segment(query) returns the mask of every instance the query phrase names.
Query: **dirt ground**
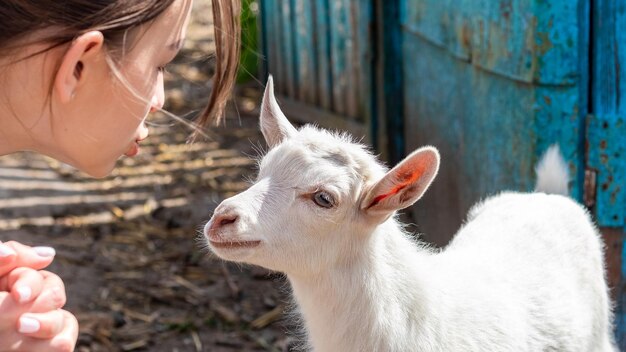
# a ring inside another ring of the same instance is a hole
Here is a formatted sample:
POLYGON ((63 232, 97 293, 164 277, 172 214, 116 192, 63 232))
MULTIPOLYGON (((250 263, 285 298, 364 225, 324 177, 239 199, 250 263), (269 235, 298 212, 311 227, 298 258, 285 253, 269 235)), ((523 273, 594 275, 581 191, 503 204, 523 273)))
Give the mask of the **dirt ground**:
MULTIPOLYGON (((257 127, 260 82, 252 82, 238 87, 224 124, 210 131, 210 138, 191 144, 185 142, 191 131, 181 123, 161 114, 151 118, 151 137, 142 144, 141 154, 133 159, 122 158, 112 176, 96 181, 67 166, 35 154, 24 153, 0 157, 0 241, 17 240, 26 244, 54 246, 58 253, 51 269, 64 279, 69 300, 66 308, 76 314, 81 326, 78 351, 287 351, 298 343, 286 334, 292 325, 281 317, 288 303, 288 286, 282 276, 262 269, 225 263, 211 255, 204 245, 200 230, 221 200, 248 187, 247 179, 254 177, 255 162, 251 159, 264 144, 257 127)), ((199 110, 206 101, 213 62, 205 55, 213 51, 212 32, 208 0, 196 0, 187 42, 178 59, 170 66, 166 86, 168 98, 165 108, 181 116, 199 110)))

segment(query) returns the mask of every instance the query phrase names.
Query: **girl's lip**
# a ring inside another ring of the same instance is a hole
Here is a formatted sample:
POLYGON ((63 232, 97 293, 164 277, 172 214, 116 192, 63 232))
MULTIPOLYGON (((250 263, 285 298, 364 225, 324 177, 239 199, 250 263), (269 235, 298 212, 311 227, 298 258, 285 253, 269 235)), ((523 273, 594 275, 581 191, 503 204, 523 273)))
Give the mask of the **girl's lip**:
POLYGON ((138 154, 139 152, 139 143, 147 138, 149 134, 147 129, 144 124, 141 131, 135 140, 131 145, 124 155, 129 156, 127 157, 132 157, 138 154))
POLYGON ((139 152, 139 148, 140 150, 138 143, 140 141, 135 141, 126 152, 124 155, 128 156, 126 157, 131 157, 136 156, 139 152))

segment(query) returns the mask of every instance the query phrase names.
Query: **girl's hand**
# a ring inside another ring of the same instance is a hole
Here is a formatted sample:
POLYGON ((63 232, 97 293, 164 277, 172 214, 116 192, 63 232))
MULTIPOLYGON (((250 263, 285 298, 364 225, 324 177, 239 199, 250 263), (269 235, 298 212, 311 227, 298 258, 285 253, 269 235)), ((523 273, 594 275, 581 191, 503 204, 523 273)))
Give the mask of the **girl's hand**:
POLYGON ((54 249, 50 247, 32 247, 24 245, 14 241, 10 241, 4 243, 0 242, 0 278, 16 268, 21 267, 26 267, 37 270, 47 267, 52 261, 54 259, 55 253, 54 249))
POLYGON ((66 301, 65 290, 62 280, 56 275, 46 271, 38 271, 28 268, 19 268, 0 278, 0 342, 0 351, 73 351, 78 335, 78 324, 75 317, 70 313, 61 309, 66 301))
POLYGON ((41 270, 49 265, 54 258, 55 250, 49 247, 29 247, 14 241, 0 243, 0 352, 9 351, 73 351, 78 335, 78 324, 75 317, 70 313, 61 309, 67 301, 63 282, 57 275, 41 270))

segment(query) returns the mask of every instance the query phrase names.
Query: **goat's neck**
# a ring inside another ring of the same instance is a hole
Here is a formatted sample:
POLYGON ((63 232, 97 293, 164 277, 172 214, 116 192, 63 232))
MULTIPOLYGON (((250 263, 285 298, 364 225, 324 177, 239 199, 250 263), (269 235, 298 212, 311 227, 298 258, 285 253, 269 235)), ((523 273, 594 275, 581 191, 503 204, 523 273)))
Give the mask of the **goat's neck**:
POLYGON ((402 232, 394 219, 390 219, 376 229, 364 251, 356 257, 354 263, 341 267, 337 267, 313 277, 296 276, 288 275, 294 290, 295 297, 305 321, 309 340, 316 351, 329 351, 402 350, 394 336, 398 335, 398 329, 406 329, 407 333, 414 335, 420 334, 420 327, 415 322, 427 317, 431 299, 423 288, 428 285, 425 281, 428 276, 420 273, 426 272, 425 259, 429 254, 425 251, 420 251, 402 232))

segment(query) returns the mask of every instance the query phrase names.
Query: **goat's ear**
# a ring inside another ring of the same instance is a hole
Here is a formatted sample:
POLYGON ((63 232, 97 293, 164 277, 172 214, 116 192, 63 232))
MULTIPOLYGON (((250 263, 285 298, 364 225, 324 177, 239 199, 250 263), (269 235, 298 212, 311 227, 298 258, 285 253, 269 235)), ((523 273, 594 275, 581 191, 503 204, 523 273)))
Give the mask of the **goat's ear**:
POLYGON ((280 109, 274 94, 274 89, 272 76, 270 75, 268 79, 263 98, 261 107, 260 122, 260 127, 267 144, 271 148, 281 143, 286 138, 291 136, 297 132, 280 109))
POLYGON ((380 218, 384 220, 395 211, 409 206, 416 202, 425 192, 433 180, 438 171, 440 159, 438 151, 433 147, 428 146, 418 149, 409 155, 391 170, 366 193, 361 204, 361 208, 366 214, 380 218))

